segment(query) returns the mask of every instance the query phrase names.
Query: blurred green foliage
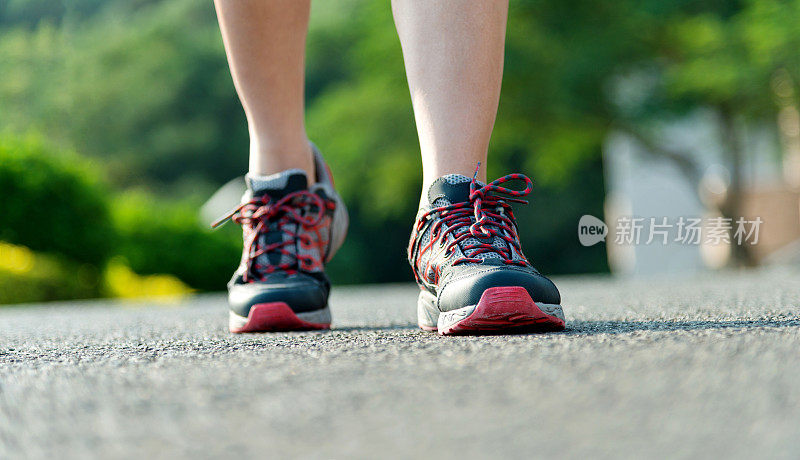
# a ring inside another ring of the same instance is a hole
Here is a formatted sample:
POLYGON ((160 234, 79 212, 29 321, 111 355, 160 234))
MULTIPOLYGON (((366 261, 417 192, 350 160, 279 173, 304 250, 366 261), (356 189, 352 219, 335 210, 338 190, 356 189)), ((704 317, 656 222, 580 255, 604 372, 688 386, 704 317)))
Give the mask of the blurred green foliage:
POLYGON ((232 228, 214 232, 198 221, 196 204, 185 201, 168 201, 143 192, 130 191, 123 193, 112 191, 102 180, 103 168, 68 151, 48 146, 47 142, 34 136, 21 137, 5 135, 0 137, 0 226, 0 288, 0 303, 52 300, 62 298, 94 297, 105 292, 100 280, 112 256, 140 274, 171 274, 194 288, 205 290, 220 289, 230 276, 230 268, 237 264, 242 236, 232 228))
MULTIPOLYGON (((67 147, 102 165, 102 172, 114 193, 135 188, 110 203, 110 222, 97 225, 113 225, 117 249, 138 273, 174 273, 197 288, 220 288, 234 267, 237 236, 233 230, 217 235, 198 228, 194 210, 217 186, 246 171, 248 143, 246 124, 229 76, 211 2, 188 0, 0 0, 0 131, 45 133, 50 143, 67 147)), ((600 154, 604 139, 612 129, 648 137, 652 127, 700 108, 721 111, 730 119, 753 120, 775 126, 778 111, 797 103, 800 74, 800 0, 512 0, 509 15, 504 83, 497 123, 490 150, 489 178, 519 170, 535 179, 531 205, 518 210, 525 253, 547 274, 606 271, 604 247, 582 248, 575 237, 576 223, 582 214, 602 215, 604 190, 600 154)), ((351 213, 351 237, 329 267, 335 282, 361 282, 411 280, 405 261, 405 247, 418 200, 421 175, 415 129, 399 45, 387 2, 343 0, 314 2, 308 42, 307 121, 310 136, 326 154, 351 213)), ((109 255, 102 243, 84 256, 98 262, 109 255)), ((25 209, 41 205, 25 194, 25 209)))
POLYGON ((85 263, 78 263, 50 254, 38 254, 23 246, 0 242, 0 304, 50 301, 54 300, 97 297, 104 294, 100 281, 100 274, 96 267, 85 263))
MULTIPOLYGON (((110 182, 119 188, 134 185, 192 184, 205 179, 206 191, 212 182, 227 180, 240 174, 247 165, 245 156, 231 154, 246 151, 244 118, 232 88, 211 4, 206 2, 178 1, 148 2, 87 2, 83 9, 66 2, 60 23, 50 19, 20 27, 5 27, 0 38, 0 64, 4 78, 0 82, 0 99, 5 107, 14 109, 0 111, 0 126, 15 130, 40 130, 53 140, 73 146, 83 154, 102 159, 107 166, 110 182), (240 140, 231 146, 231 136, 240 140)), ((37 2, 25 2, 26 8, 33 8, 37 2)))
POLYGON ((30 136, 24 139, 8 136, 0 137, 0 240, 23 245, 35 250, 65 256, 75 261, 98 265, 105 262, 111 254, 114 238, 108 207, 108 190, 99 182, 99 173, 87 161, 67 151, 58 151, 47 148, 42 141, 30 136))
POLYGON ((206 290, 219 290, 225 285, 238 261, 241 254, 241 234, 230 228, 213 231, 199 222, 196 207, 183 203, 163 203, 146 194, 138 193, 127 193, 115 198, 112 210, 113 221, 118 235, 119 245, 115 248, 117 254, 123 257, 132 270, 140 274, 166 273, 176 275, 180 280, 197 289, 206 290))

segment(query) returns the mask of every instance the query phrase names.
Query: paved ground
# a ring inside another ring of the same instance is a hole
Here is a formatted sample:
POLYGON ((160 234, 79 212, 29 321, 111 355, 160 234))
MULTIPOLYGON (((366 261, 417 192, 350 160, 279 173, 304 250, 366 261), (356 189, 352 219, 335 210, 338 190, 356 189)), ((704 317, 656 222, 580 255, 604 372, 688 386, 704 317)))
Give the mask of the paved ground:
POLYGON ((800 272, 775 271, 684 279, 626 282, 589 278, 560 279, 569 330, 547 335, 443 338, 414 328, 415 288, 410 285, 338 289, 332 300, 336 328, 333 332, 232 336, 225 331, 226 312, 222 296, 204 296, 175 305, 87 303, 0 309, 0 458, 128 457, 151 458, 246 456, 280 458, 291 456, 319 458, 438 456, 443 458, 565 456, 574 457, 800 457, 800 272))

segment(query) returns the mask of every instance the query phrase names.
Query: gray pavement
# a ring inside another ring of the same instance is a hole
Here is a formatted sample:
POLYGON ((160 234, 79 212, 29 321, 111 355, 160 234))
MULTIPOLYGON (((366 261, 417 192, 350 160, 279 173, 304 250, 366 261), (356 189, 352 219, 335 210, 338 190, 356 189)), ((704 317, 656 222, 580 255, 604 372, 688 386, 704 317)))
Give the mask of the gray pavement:
POLYGON ((542 457, 719 457, 800 458, 800 271, 776 270, 736 274, 630 281, 595 278, 559 279, 569 328, 564 332, 544 335, 473 337, 441 337, 415 329, 415 286, 339 287, 332 297, 334 331, 236 336, 226 333, 226 309, 222 295, 199 296, 174 304, 154 302, 121 303, 104 301, 0 308, 0 458, 180 458, 255 457, 259 458, 542 457))

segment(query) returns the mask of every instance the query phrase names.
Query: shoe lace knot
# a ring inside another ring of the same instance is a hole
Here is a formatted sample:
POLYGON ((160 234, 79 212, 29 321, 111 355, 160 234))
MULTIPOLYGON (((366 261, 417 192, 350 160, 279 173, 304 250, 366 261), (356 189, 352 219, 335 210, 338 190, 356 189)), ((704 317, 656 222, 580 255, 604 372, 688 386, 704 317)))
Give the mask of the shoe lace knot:
POLYGON ((305 248, 322 248, 326 242, 319 238, 315 241, 310 236, 311 231, 320 224, 327 210, 335 208, 335 203, 307 190, 299 190, 274 200, 266 193, 241 204, 211 225, 215 228, 230 220, 242 226, 244 230, 244 243, 243 262, 245 266, 243 281, 248 282, 258 279, 263 280, 269 274, 279 271, 292 275, 303 269, 314 268, 322 263, 311 254, 301 254, 296 250, 298 242, 305 248), (264 236, 268 233, 279 232, 282 236, 276 243, 266 243, 264 236), (261 264, 258 260, 269 261, 269 254, 279 254, 282 262, 261 264))
POLYGON ((478 257, 482 254, 494 253, 498 255, 504 264, 527 266, 525 256, 515 259, 511 249, 522 255, 514 217, 510 202, 527 204, 527 201, 519 198, 530 194, 533 188, 532 180, 523 174, 509 174, 484 185, 477 182, 477 174, 480 167, 479 162, 470 184, 470 192, 468 201, 434 208, 422 216, 420 223, 435 214, 440 218, 432 224, 430 248, 441 247, 445 255, 450 255, 457 244, 465 256, 453 261, 453 265, 465 263, 483 263, 484 257, 478 257), (524 181, 525 189, 515 190, 501 185, 511 181, 524 181), (507 244, 493 244, 496 238, 499 238, 507 244), (453 239, 445 245, 448 235, 452 235, 453 239))

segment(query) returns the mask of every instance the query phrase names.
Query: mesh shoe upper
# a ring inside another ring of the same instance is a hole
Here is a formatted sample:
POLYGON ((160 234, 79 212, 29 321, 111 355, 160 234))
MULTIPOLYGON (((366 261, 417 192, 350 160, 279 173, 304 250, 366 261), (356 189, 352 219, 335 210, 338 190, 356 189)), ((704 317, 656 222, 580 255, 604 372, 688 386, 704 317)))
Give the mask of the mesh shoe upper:
POLYGON ((486 185, 462 175, 449 175, 441 177, 430 186, 427 196, 429 202, 420 209, 408 248, 409 261, 420 286, 437 296, 439 307, 444 311, 475 303, 486 288, 498 286, 526 286, 535 300, 555 304, 560 303, 560 297, 554 285, 534 269, 522 252, 511 202, 525 202, 518 198, 530 193, 532 186, 530 179, 520 174, 510 174, 486 185), (501 185, 514 180, 525 182, 525 190, 514 190, 501 185))

